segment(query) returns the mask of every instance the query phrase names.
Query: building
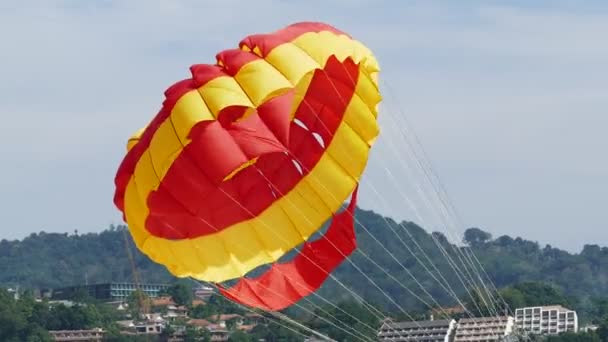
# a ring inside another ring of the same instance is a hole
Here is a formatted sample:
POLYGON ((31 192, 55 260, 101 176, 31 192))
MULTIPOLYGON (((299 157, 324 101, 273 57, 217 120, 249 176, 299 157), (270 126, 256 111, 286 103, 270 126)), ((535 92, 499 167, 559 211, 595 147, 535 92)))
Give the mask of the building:
POLYGON ((151 304, 154 310, 163 309, 165 312, 164 316, 167 318, 180 318, 178 317, 184 318, 188 317, 188 308, 185 306, 179 306, 173 301, 171 297, 167 296, 158 297, 153 299, 151 304))
POLYGON ((95 329, 87 330, 67 330, 53 331, 49 331, 51 338, 55 341, 68 342, 66 341, 74 342, 78 341, 87 342, 92 342, 96 341, 100 342, 104 340, 103 339, 105 331, 99 328, 95 329))
POLYGON ((556 335, 560 333, 569 331, 574 332, 578 332, 578 319, 576 311, 570 310, 559 305, 551 306, 528 307, 516 309, 515 316, 516 328, 533 334, 552 335, 556 335))
POLYGON ((597 331, 599 328, 599 326, 597 325, 592 324, 588 324, 584 326, 579 328, 579 331, 582 332, 588 333, 589 332, 597 331))
POLYGON ((19 287, 18 286, 15 288, 8 288, 7 290, 10 295, 13 296, 14 300, 18 300, 20 297, 19 291, 19 287))
POLYGON ((121 335, 159 335, 164 329, 166 325, 163 319, 155 314, 152 314, 156 317, 147 317, 150 318, 143 321, 125 320, 116 322, 121 329, 121 335))
POLYGON ((206 300, 210 297, 216 293, 212 287, 204 286, 200 286, 194 289, 193 289, 195 297, 206 300))
POLYGON ((385 321, 382 325, 378 334, 379 341, 390 341, 394 342, 405 341, 436 342, 452 342, 456 326, 456 321, 452 319, 450 320, 440 320, 418 321, 399 322, 385 321))
POLYGON ((513 317, 509 316, 497 316, 493 317, 486 317, 464 318, 460 319, 457 324, 454 342, 479 342, 502 341, 513 332, 515 323, 513 317))
POLYGON ((210 338, 212 342, 224 342, 229 340, 230 332, 225 327, 220 324, 211 322, 207 320, 203 319, 192 319, 188 321, 188 324, 198 329, 206 329, 211 334, 210 338))
POLYGON ((148 297, 154 298, 158 297, 161 293, 168 290, 171 285, 163 284, 148 284, 122 283, 114 282, 112 283, 107 283, 66 287, 52 290, 50 297, 53 299, 71 299, 80 292, 83 291, 93 298, 108 301, 124 301, 138 288, 142 290, 148 297))

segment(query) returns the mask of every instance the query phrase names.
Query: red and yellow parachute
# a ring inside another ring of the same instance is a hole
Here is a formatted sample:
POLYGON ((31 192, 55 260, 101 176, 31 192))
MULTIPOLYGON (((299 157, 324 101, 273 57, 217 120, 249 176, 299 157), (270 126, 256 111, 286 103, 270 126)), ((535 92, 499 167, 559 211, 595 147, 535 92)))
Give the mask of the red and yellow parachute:
POLYGON ((165 92, 166 98, 160 111, 148 125, 128 140, 128 151, 117 172, 114 202, 123 214, 137 247, 154 261, 164 265, 176 277, 189 277, 215 283, 241 278, 233 288, 219 287, 223 294, 242 303, 271 310, 281 309, 318 288, 330 272, 356 248, 352 219, 357 185, 366 165, 370 148, 378 134, 377 105, 381 99, 377 82, 378 64, 369 49, 346 34, 326 24, 305 22, 294 24, 273 33, 252 35, 242 40, 238 49, 226 50, 216 55, 217 63, 194 65, 190 68, 192 77, 176 83, 165 92), (276 264, 259 278, 251 279, 243 277, 256 267, 274 262, 302 243, 306 243, 299 255, 288 263, 276 264), (334 221, 323 237, 313 242, 306 241, 332 216, 334 221), (349 206, 343 213, 336 213, 350 194, 354 194, 349 206))

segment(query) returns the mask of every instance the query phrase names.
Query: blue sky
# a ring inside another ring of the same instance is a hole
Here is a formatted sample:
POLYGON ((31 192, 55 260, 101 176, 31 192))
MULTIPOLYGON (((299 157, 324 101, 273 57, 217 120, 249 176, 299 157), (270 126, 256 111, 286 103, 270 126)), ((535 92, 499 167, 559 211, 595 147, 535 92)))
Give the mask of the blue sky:
MULTIPOLYGON (((353 35, 374 50, 381 64, 383 84, 395 95, 385 97, 382 115, 396 114, 402 110, 422 142, 466 226, 476 226, 495 234, 521 236, 574 251, 589 243, 608 245, 608 210, 604 207, 608 188, 607 128, 608 88, 608 6, 604 2, 540 1, 531 6, 524 1, 506 2, 489 1, 465 2, 340 0, 334 1, 140 1, 38 1, 6 2, 0 5, 0 97, 1 217, 0 238, 20 238, 37 231, 98 231, 121 220, 112 202, 114 173, 123 155, 126 138, 156 114, 167 86, 185 77, 191 64, 213 62, 217 51, 234 47, 244 35, 275 30, 292 22, 306 20, 325 21, 353 35)), ((392 206, 383 207, 365 187, 360 205, 400 218, 415 219, 413 212, 394 189, 397 184, 407 192, 419 180, 403 176, 399 168, 393 169, 401 184, 388 182, 380 165, 396 166, 387 147, 391 139, 389 128, 374 150, 364 181, 381 191, 392 206)), ((435 230, 442 230, 429 205, 425 222, 435 230)), ((413 202, 422 206, 421 200, 412 195, 413 202)))

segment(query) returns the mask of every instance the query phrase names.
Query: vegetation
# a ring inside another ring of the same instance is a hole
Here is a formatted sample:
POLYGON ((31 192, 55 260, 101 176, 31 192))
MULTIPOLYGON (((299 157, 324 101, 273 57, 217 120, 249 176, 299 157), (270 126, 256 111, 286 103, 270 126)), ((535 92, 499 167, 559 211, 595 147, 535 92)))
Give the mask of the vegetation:
POLYGON ((177 282, 171 286, 168 291, 173 300, 177 305, 190 306, 192 303, 193 298, 193 294, 192 287, 187 285, 182 282, 177 282))
POLYGON ((117 319, 116 314, 112 309, 106 306, 89 303, 81 303, 69 306, 63 304, 51 305, 46 301, 37 302, 29 291, 16 300, 7 290, 0 288, 0 341, 51 341, 48 330, 88 329, 102 326, 116 330, 115 321, 117 319))
POLYGON ((346 301, 337 304, 336 306, 326 305, 315 310, 315 314, 307 319, 307 325, 314 329, 323 333, 335 340, 340 341, 356 341, 361 339, 352 336, 362 334, 371 339, 375 339, 381 322, 362 305, 353 301, 346 301))
MULTIPOLYGON (((74 234, 39 233, 31 235, 21 241, 0 240, 0 269, 6 270, 0 274, 0 285, 11 286, 18 285, 29 288, 50 288, 81 284, 85 282, 132 281, 133 273, 127 257, 127 246, 133 252, 136 268, 142 282, 171 282, 175 280, 162 266, 153 262, 135 248, 124 226, 112 227, 100 233, 74 234), (124 242, 127 235, 128 245, 124 242)), ((548 245, 542 248, 535 242, 504 236, 494 239, 488 233, 476 228, 465 231, 465 240, 498 287, 533 281, 540 281, 551 284, 569 296, 578 298, 583 302, 608 294, 608 248, 587 244, 579 254, 572 254, 548 245)), ((358 244, 361 251, 370 256, 409 288, 419 290, 414 281, 392 257, 382 249, 387 248, 441 303, 454 304, 453 300, 432 278, 416 257, 429 269, 433 266, 426 260, 427 256, 460 296, 464 295, 464 288, 439 249, 438 244, 454 259, 458 260, 457 250, 461 248, 449 243, 442 233, 429 234, 419 226, 409 222, 397 223, 369 211, 358 210, 358 219, 383 245, 378 244, 362 227, 358 227, 358 244), (387 220, 410 249, 406 249, 386 225, 387 220)), ((408 307, 420 306, 419 302, 356 251, 350 259, 392 296, 408 307)), ((356 270, 350 262, 345 262, 335 273, 344 284, 352 284, 356 292, 371 301, 386 304, 387 299, 356 270)), ((328 281, 321 294, 343 299, 350 294, 333 281, 328 281)))
MULTIPOLYGON (((453 244, 440 232, 429 233, 412 222, 396 222, 369 211, 357 210, 358 250, 333 273, 349 290, 330 278, 317 294, 334 302, 353 303, 350 289, 378 307, 396 313, 401 311, 376 286, 382 288, 387 295, 417 317, 424 317, 429 309, 393 279, 422 296, 421 286, 444 307, 459 304, 435 279, 440 274, 459 296, 473 306, 483 289, 465 283, 458 277, 446 255, 458 264, 471 250, 500 291, 500 295, 511 310, 524 305, 551 304, 562 304, 576 309, 583 321, 605 326, 608 309, 608 248, 587 244, 580 253, 573 254, 547 245, 542 247, 536 242, 505 236, 496 237, 478 228, 468 229, 463 236, 463 243, 453 244), (373 265, 365 256, 373 258, 384 270, 373 265)), ((75 234, 36 233, 20 241, 0 240, 0 286, 39 289, 111 281, 133 281, 133 269, 126 254, 129 247, 134 257, 135 268, 141 282, 169 282, 175 284, 168 292, 178 304, 189 305, 192 299, 187 286, 170 275, 164 267, 153 262, 136 249, 125 226, 112 226, 101 233, 75 234)), ((86 307, 52 308, 54 317, 45 321, 31 318, 46 312, 46 307, 19 315, 2 318, 13 322, 11 332, 19 340, 23 340, 22 334, 36 334, 42 329, 69 325, 58 318, 73 314, 77 326, 87 326, 105 319, 102 314, 86 307)), ((228 309, 235 311, 240 310, 226 301, 215 299, 216 303, 191 310, 192 317, 205 318, 228 309)), ((314 319, 303 310, 293 309, 286 311, 303 319, 310 319, 309 324, 339 337, 340 331, 331 331, 331 325, 321 319, 323 313, 317 312, 314 319)), ((326 304, 315 296, 308 298, 318 304, 326 304)), ((1 309, 10 312, 15 309, 9 306, 1 309)), ((132 297, 133 307, 140 304, 132 297)), ((356 312, 358 308, 343 304, 356 312)), ((11 340, 1 335, 0 340, 11 340)), ((300 305, 311 307, 307 302, 300 305)), ((372 327, 376 322, 368 322, 372 327)))
MULTIPOLYGON (((0 341, 13 342, 40 342, 53 341, 48 330, 76 330, 98 328, 102 328, 107 331, 105 341, 150 341, 145 336, 125 336, 120 334, 116 321, 123 318, 114 308, 102 303, 97 303, 89 299, 72 305, 50 303, 46 300, 36 301, 30 292, 24 294, 17 300, 5 289, 0 288, 0 341)), ((264 338, 268 341, 303 341, 299 335, 271 321, 267 324, 259 324, 249 335, 235 330, 231 337, 231 341, 256 341, 260 338, 264 338)), ((242 310, 220 297, 212 297, 208 305, 198 305, 193 309, 204 308, 210 312, 205 318, 214 319, 213 315, 220 313, 228 313, 245 314, 242 310)), ((184 341, 210 341, 209 331, 186 326, 184 341)), ((161 340, 166 340, 175 330, 171 324, 181 322, 172 322, 160 336, 161 340)), ((133 295, 128 301, 134 305, 139 301, 138 295, 133 295)))

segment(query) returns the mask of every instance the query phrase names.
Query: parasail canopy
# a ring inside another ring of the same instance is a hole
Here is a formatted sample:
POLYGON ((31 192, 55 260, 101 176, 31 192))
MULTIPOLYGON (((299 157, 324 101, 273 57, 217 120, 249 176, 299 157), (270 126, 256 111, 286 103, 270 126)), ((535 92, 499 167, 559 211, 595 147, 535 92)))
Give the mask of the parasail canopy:
MULTIPOLYGON (((198 64, 190 67, 191 77, 176 83, 166 91, 162 108, 146 127, 132 136, 127 145, 128 150, 117 172, 114 202, 121 211, 138 248, 153 260, 166 266, 172 274, 216 283, 242 277, 258 266, 275 262, 292 249, 308 240, 325 222, 333 217, 356 187, 365 168, 370 148, 378 134, 377 105, 381 99, 377 82, 378 64, 370 50, 347 34, 325 24, 305 22, 293 24, 273 33, 251 35, 241 41, 238 48, 217 53, 215 64, 198 64)), ((336 247, 325 243, 323 249, 336 247)))

